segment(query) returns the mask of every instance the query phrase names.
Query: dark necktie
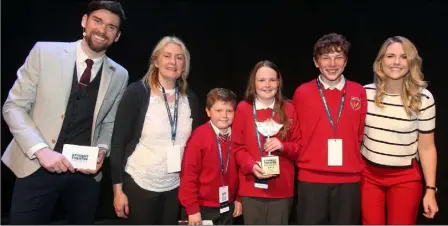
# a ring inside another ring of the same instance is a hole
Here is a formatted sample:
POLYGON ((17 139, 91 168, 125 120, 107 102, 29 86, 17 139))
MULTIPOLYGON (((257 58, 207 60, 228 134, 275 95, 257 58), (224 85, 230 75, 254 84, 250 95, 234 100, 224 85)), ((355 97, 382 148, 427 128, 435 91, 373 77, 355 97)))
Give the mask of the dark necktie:
POLYGON ((89 84, 90 83, 91 75, 91 71, 93 63, 93 60, 89 59, 86 59, 85 63, 86 61, 87 66, 82 75, 80 79, 80 80, 79 84, 81 89, 85 90, 89 84))

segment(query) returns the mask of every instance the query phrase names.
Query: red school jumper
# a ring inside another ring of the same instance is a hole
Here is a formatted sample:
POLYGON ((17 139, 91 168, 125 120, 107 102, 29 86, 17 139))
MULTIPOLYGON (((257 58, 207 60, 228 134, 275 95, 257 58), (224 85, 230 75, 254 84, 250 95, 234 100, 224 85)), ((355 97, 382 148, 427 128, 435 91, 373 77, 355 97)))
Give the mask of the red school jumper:
POLYGON ((339 107, 342 95, 345 89, 346 91, 345 100, 339 122, 337 125, 336 136, 327 116, 323 102, 319 93, 318 87, 315 78, 297 88, 294 94, 293 100, 299 119, 303 146, 296 163, 299 168, 298 181, 317 183, 352 183, 360 181, 360 173, 364 167, 361 155, 360 150, 364 129, 367 105, 366 91, 360 84, 347 80, 344 90, 332 89, 325 89, 323 85, 321 86, 334 122, 336 124, 339 107), (343 162, 342 166, 328 166, 328 139, 342 139, 343 147, 343 162))
MULTIPOLYGON (((220 160, 216 138, 216 134, 209 122, 207 122, 195 129, 187 142, 184 153, 181 166, 179 194, 179 199, 181 203, 185 208, 188 215, 194 214, 200 211, 200 206, 218 208, 220 207, 219 198, 219 189, 222 185, 221 183, 222 175, 220 165, 220 160)), ((229 190, 229 204, 235 200, 238 184, 238 175, 234 156, 231 153, 228 169, 225 175, 224 180, 229 190)), ((230 143, 230 139, 227 141, 220 139, 224 168, 227 162, 228 150, 230 143)))
MULTIPOLYGON (((275 151, 270 154, 279 156, 280 168, 280 175, 272 178, 268 179, 268 189, 255 188, 255 175, 253 175, 252 170, 257 161, 261 161, 261 154, 258 145, 255 131, 252 104, 246 101, 243 101, 238 104, 235 115, 232 127, 232 151, 235 155, 236 161, 239 166, 239 196, 266 198, 288 198, 293 196, 294 188, 294 173, 295 175, 294 161, 297 157, 299 149, 300 132, 296 113, 293 105, 289 102, 285 102, 286 115, 291 123, 286 139, 281 139, 277 133, 276 137, 283 143, 284 151, 275 151)), ((272 109, 256 110, 257 120, 261 122, 271 117, 272 113, 272 109)), ((266 139, 261 133, 260 139, 263 148, 266 139)), ((273 119, 278 123, 278 114, 276 113, 273 119)), ((263 157, 269 153, 263 151, 263 157)))

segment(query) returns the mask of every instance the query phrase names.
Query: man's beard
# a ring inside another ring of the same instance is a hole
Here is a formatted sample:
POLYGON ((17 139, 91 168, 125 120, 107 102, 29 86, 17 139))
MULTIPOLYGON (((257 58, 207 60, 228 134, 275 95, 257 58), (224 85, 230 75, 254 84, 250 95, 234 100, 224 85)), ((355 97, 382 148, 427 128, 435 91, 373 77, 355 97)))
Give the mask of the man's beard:
POLYGON ((85 36, 86 40, 88 45, 91 50, 98 53, 103 51, 107 50, 109 46, 107 42, 110 40, 106 37, 107 36, 101 34, 101 33, 96 31, 92 31, 89 35, 85 36), (105 39, 105 43, 103 45, 99 45, 99 46, 93 43, 92 38, 93 35, 96 35, 100 37, 105 39))

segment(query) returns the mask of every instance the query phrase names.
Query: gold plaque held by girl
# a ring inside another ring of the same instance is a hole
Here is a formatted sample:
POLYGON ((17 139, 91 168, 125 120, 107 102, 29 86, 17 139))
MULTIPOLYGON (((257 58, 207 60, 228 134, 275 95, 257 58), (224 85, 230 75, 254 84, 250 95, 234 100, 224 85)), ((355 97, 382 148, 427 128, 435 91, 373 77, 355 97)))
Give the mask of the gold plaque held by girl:
POLYGON ((276 175, 280 174, 280 170, 279 157, 277 156, 270 155, 268 156, 263 156, 261 159, 261 167, 265 174, 266 175, 276 175))

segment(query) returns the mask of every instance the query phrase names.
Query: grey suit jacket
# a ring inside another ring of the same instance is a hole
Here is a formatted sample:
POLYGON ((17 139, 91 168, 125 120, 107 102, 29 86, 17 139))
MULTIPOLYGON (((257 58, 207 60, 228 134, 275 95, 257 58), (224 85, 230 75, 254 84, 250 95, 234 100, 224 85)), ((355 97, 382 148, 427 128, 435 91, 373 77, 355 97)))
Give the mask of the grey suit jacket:
MULTIPOLYGON (((3 106, 3 116, 14 138, 8 146, 2 157, 4 164, 9 167, 18 178, 26 177, 38 170, 41 166, 36 158, 26 153, 36 144, 43 143, 47 144, 50 148, 54 148, 61 129, 71 90, 74 69, 76 61, 76 42, 69 43, 55 42, 37 42, 30 52, 25 62, 19 69, 17 73, 17 78, 3 106)), ((94 112, 91 141, 91 145, 105 144, 110 148, 111 139, 117 107, 128 82, 128 74, 127 70, 106 56, 104 57, 101 80, 94 112)), ((99 181, 103 177, 101 173, 95 178, 99 181)))

